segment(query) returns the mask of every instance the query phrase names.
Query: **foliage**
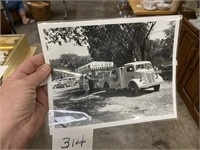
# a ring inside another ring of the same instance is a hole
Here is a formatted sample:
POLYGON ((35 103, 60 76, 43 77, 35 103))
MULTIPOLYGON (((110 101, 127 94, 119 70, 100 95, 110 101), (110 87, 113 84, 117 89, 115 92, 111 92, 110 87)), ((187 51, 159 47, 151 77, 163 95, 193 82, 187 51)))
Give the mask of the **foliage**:
POLYGON ((52 68, 61 69, 66 69, 66 68, 71 71, 75 71, 75 69, 88 63, 91 61, 91 57, 89 56, 79 56, 75 54, 62 54, 60 57, 60 59, 50 60, 50 65, 51 63, 52 68))
POLYGON ((43 32, 45 36, 47 50, 49 50, 48 44, 52 43, 57 44, 61 45, 60 46, 64 43, 70 42, 71 40, 75 41, 76 44, 80 46, 83 44, 86 44, 86 37, 84 36, 82 36, 82 28, 78 27, 61 27, 59 28, 54 28, 44 29, 43 32))
POLYGON ((165 39, 162 40, 161 44, 163 49, 162 50, 162 54, 163 58, 167 59, 171 59, 170 58, 173 52, 174 36, 175 27, 175 23, 176 22, 172 21, 169 23, 170 27, 170 28, 164 30, 165 35, 165 39))
POLYGON ((72 71, 76 71, 74 70, 77 69, 77 68, 86 64, 90 62, 91 61, 91 57, 89 56, 79 56, 75 54, 62 54, 60 57, 62 61, 62 65, 65 67, 66 67, 72 71))
MULTIPOLYGON (((85 63, 92 59, 94 61, 113 61, 116 66, 123 66, 125 63, 133 61, 135 57, 138 60, 147 60, 151 59, 150 54, 151 52, 160 47, 159 44, 163 45, 163 52, 167 51, 168 54, 171 54, 172 51, 167 50, 173 47, 173 39, 174 25, 171 21, 171 27, 165 30, 166 37, 163 41, 155 40, 150 40, 149 36, 155 26, 156 22, 147 22, 145 23, 138 23, 106 25, 81 26, 74 27, 52 28, 44 30, 45 37, 47 42, 46 44, 47 48, 50 43, 52 43, 61 45, 65 42, 69 42, 73 40, 77 45, 82 46, 86 44, 88 46, 88 50, 91 58, 84 58, 84 60, 78 56, 75 56, 75 54, 65 54, 61 55, 62 63, 65 66, 67 66, 74 70, 76 68, 85 63)), ((163 55, 163 57, 170 57, 167 55, 163 55)))
POLYGON ((62 60, 60 59, 54 59, 56 60, 52 59, 54 60, 50 60, 50 64, 52 67, 53 68, 60 69, 64 69, 64 67, 60 64, 62 64, 62 60))

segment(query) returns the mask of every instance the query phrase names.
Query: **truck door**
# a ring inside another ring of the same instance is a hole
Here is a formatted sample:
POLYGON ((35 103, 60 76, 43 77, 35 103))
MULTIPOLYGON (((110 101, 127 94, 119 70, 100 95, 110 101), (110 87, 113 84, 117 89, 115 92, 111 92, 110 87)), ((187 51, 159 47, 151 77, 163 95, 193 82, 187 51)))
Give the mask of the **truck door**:
POLYGON ((134 73, 135 69, 133 65, 129 65, 124 67, 125 71, 124 69, 125 75, 124 74, 125 81, 125 85, 127 89, 129 84, 129 83, 131 79, 134 79, 134 73))
POLYGON ((125 75, 124 71, 124 67, 120 67, 119 69, 120 81, 120 88, 122 89, 126 87, 125 80, 125 76, 123 75, 125 75))

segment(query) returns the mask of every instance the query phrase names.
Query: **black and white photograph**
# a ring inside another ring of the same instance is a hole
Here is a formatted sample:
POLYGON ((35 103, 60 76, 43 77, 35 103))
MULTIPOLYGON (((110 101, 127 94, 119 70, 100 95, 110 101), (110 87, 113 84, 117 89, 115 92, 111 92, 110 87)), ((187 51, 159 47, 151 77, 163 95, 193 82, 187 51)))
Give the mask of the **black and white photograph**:
POLYGON ((44 55, 46 62, 50 64, 52 68, 51 76, 48 82, 49 102, 50 111, 54 114, 52 123, 56 129, 61 128, 87 126, 96 126, 105 124, 105 126, 129 124, 139 120, 144 121, 149 118, 153 120, 157 118, 161 119, 176 118, 175 78, 176 58, 176 53, 180 16, 164 16, 160 17, 143 17, 135 19, 131 18, 100 20, 65 22, 60 22, 40 23, 38 26, 44 55))

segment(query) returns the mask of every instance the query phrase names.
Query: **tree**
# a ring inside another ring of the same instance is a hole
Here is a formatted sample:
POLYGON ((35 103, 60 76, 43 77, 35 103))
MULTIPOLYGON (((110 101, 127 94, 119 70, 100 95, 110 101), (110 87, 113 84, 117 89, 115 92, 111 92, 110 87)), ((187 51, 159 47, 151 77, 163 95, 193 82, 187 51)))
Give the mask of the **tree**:
POLYGON ((90 62, 91 61, 91 57, 89 56, 79 56, 75 54, 62 54, 60 57, 62 61, 62 64, 60 64, 71 71, 75 71, 76 68, 77 70, 77 68, 86 64, 90 62))
MULTIPOLYGON (((113 25, 104 25, 100 26, 84 27, 83 34, 87 37, 89 46, 88 48, 91 56, 94 60, 99 60, 112 61, 114 62, 116 66, 121 66, 126 63, 129 62, 133 61, 134 58, 137 58, 137 60, 145 60, 146 57, 148 52, 151 51, 150 48, 146 44, 149 39, 149 36, 156 22, 150 22, 146 23, 123 24, 113 25)), ((151 42, 150 40, 149 43, 151 42)))
POLYGON ((169 28, 164 30, 165 35, 165 39, 162 40, 161 44, 163 48, 162 51, 163 58, 170 60, 170 58, 173 52, 174 37, 175 25, 175 21, 171 21, 169 24, 170 26, 169 28))
MULTIPOLYGON (((58 69, 62 69, 61 70, 65 68, 60 64, 62 64, 62 60, 60 59, 52 59, 54 60, 50 60, 50 64, 54 70, 54 68, 58 69)), ((53 80, 57 77, 62 75, 62 73, 61 72, 53 71, 52 72, 52 80, 53 80)))
MULTIPOLYGON (((139 58, 136 60, 145 60, 146 58, 147 53, 150 51, 151 51, 149 46, 148 48, 147 41, 151 42, 149 40, 149 36, 152 31, 153 31, 153 27, 155 26, 156 22, 148 22, 146 23, 137 23, 133 24, 133 26, 131 28, 135 29, 133 30, 132 30, 133 32, 131 33, 129 38, 131 38, 132 39, 130 43, 131 48, 132 47, 135 47, 136 48, 135 53, 139 53, 139 56, 138 54, 134 55, 139 58)), ((131 30, 130 28, 131 27, 128 27, 129 29, 130 32, 131 30)))
MULTIPOLYGON (((85 26, 77 27, 55 28, 51 28, 44 31, 46 41, 47 48, 50 43, 52 43, 61 45, 65 42, 69 42, 73 39, 77 45, 81 46, 87 43, 88 48, 91 58, 95 61, 113 61, 116 66, 121 66, 128 62, 133 61, 135 57, 138 60, 146 60, 149 52, 151 51, 151 47, 146 44, 153 42, 148 38, 156 22, 148 22, 146 23, 139 23, 121 24, 101 25, 85 26)), ((73 65, 70 63, 71 67, 73 65)))
POLYGON ((51 63, 52 68, 61 69, 63 69, 63 66, 60 64, 62 64, 62 60, 60 59, 52 59, 54 60, 50 60, 50 65, 51 63))
POLYGON ((86 44, 86 37, 84 36, 82 36, 82 28, 78 27, 63 27, 59 28, 54 28, 44 29, 43 32, 45 36, 46 44, 45 42, 48 51, 49 49, 50 51, 49 45, 50 43, 59 44, 60 46, 64 43, 70 42, 71 40, 75 41, 76 44, 80 46, 82 46, 82 44, 86 44))

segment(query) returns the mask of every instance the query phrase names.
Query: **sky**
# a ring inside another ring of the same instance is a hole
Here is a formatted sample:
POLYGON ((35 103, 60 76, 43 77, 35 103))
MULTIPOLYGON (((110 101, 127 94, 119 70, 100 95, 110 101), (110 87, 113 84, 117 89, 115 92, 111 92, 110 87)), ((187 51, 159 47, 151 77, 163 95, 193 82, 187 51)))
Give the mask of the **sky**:
POLYGON ((152 33, 150 35, 150 39, 154 40, 157 39, 161 39, 165 38, 165 34, 164 34, 163 30, 168 28, 171 26, 167 25, 170 23, 168 22, 157 22, 152 33))
POLYGON ((63 45, 59 46, 58 44, 48 44, 50 45, 52 50, 56 52, 54 53, 53 51, 49 57, 49 59, 56 59, 60 58, 60 55, 63 54, 69 54, 69 53, 73 54, 77 54, 79 56, 88 56, 89 54, 87 47, 87 45, 81 46, 76 45, 74 41, 73 43, 72 41, 68 43, 64 43, 63 41, 63 45))

